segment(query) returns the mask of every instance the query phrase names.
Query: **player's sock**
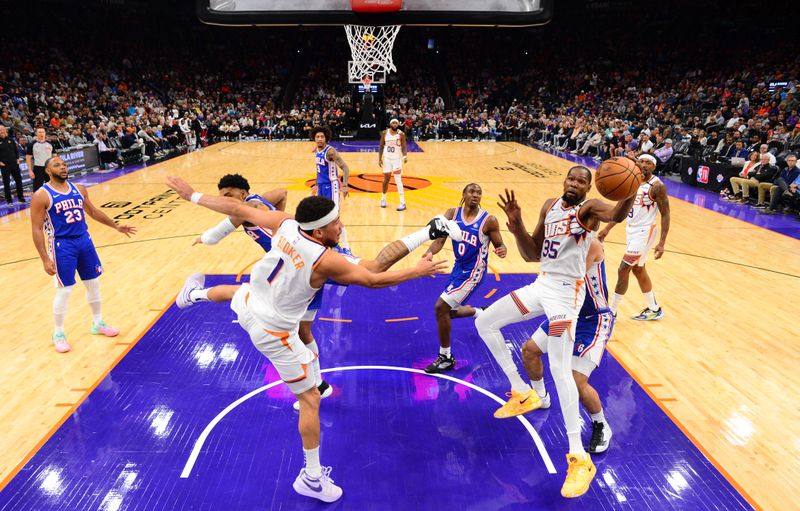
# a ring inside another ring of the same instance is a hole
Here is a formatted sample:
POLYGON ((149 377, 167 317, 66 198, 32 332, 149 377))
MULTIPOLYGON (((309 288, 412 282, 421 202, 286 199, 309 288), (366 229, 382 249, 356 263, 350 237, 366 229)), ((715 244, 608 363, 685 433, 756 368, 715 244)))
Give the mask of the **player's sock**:
POLYGON ((451 356, 451 347, 441 347, 440 345, 439 353, 444 356, 450 358, 451 356))
POLYGON ((64 334, 64 324, 67 313, 67 306, 69 297, 73 291, 73 286, 57 287, 53 303, 54 325, 54 333, 59 334, 64 334))
POLYGON ((545 387, 543 378, 539 380, 531 380, 531 386, 537 393, 541 397, 546 396, 547 392, 545 387))
POLYGON ((346 230, 343 226, 342 229, 339 241, 339 245, 345 248, 349 248, 349 245, 347 237, 346 230))
POLYGON ((660 308, 655 299, 654 293, 651 289, 651 291, 643 294, 646 300, 648 308, 652 311, 658 311, 660 308))
POLYGON ((430 241, 430 233, 429 235, 430 228, 427 226, 422 229, 400 239, 408 249, 410 253, 423 244, 430 241))
POLYGON ((574 343, 569 330, 560 337, 548 337, 548 351, 550 368, 556 387, 569 442, 569 454, 581 454, 585 453, 580 434, 580 420, 578 408, 579 393, 572 375, 572 354, 574 343))
POLYGON ((319 445, 317 448, 309 449, 303 449, 305 461, 305 469, 308 476, 317 480, 321 475, 321 467, 319 459, 319 445))
POLYGON ((473 316, 474 318, 478 318, 481 313, 483 312, 483 308, 479 307, 474 307, 474 312, 473 316))
POLYGON ((399 199, 400 205, 405 204, 404 195, 404 189, 403 187, 401 174, 397 173, 399 174, 394 174, 394 180, 398 190, 399 195, 399 199))
POLYGON ((382 192, 381 198, 383 203, 385 203, 387 199, 387 194, 384 192, 382 192))
POLYGON ((204 289, 197 289, 190 291, 189 296, 192 303, 195 303, 205 301, 209 301, 208 294, 210 288, 204 289))
POLYGON ((610 304, 609 307, 611 309, 612 313, 616 314, 618 309, 619 304, 621 303, 624 297, 624 295, 622 294, 614 293, 610 304))
POLYGON ((590 414, 591 420, 594 422, 599 422, 606 423, 606 422, 602 408, 601 411, 596 414, 590 414))
POLYGON ((91 309, 93 317, 93 324, 98 326, 102 321, 102 305, 99 284, 99 279, 95 278, 90 280, 83 281, 86 288, 86 297, 91 309))

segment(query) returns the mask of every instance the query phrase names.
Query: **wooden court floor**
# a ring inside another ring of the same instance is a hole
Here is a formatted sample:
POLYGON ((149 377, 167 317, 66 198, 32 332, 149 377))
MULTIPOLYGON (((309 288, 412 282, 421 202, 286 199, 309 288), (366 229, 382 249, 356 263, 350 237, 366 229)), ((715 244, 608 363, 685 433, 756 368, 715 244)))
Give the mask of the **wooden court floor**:
MULTIPOLYGON (((609 350, 665 411, 751 502, 765 509, 786 509, 787 503, 800 502, 800 391, 793 385, 800 361, 800 329, 795 318, 800 290, 800 241, 682 201, 672 198, 672 226, 664 258, 647 264, 666 316, 660 322, 643 324, 626 319, 645 306, 635 281, 630 285, 609 350)), ((43 270, 31 240, 29 212, 25 211, 0 219, 0 281, 3 285, 0 388, 0 489, 88 395, 172 301, 187 274, 195 272, 234 274, 245 272, 259 256, 259 250, 243 233, 236 233, 216 247, 191 246, 197 234, 220 220, 214 213, 177 199, 163 182, 168 174, 180 175, 203 192, 215 193, 218 177, 234 171, 247 176, 255 193, 280 186, 290 189, 288 211, 309 192, 305 181, 315 176, 311 143, 223 143, 90 187, 90 199, 111 216, 140 229, 131 240, 90 220, 90 230, 106 271, 101 280, 105 320, 123 330, 117 339, 97 338, 89 334, 90 313, 80 283, 72 295, 66 329, 73 351, 62 356, 51 345, 53 281, 43 270)), ((378 193, 354 193, 344 202, 342 215, 354 253, 371 258, 386 243, 426 223, 432 216, 458 204, 463 186, 474 181, 484 188, 484 207, 504 220, 495 202, 504 187, 513 188, 521 201, 527 225, 532 228, 544 199, 561 195, 561 183, 569 162, 515 143, 421 142, 424 153, 410 153, 405 175, 418 189, 405 192, 409 210, 396 213, 397 194, 390 194, 390 208, 380 209, 378 193)), ((501 273, 537 272, 538 265, 522 261, 507 230, 503 232, 510 253, 506 260, 490 257, 491 269, 501 273)), ((616 282, 616 269, 624 250, 624 227, 617 227, 606 242, 609 288, 616 282)), ((355 176, 379 173, 376 153, 342 153, 355 176)), ((366 189, 373 179, 367 175, 357 181, 366 189)), ((414 264, 411 257, 398 266, 414 264)), ((452 260, 452 252, 441 253, 452 260)))

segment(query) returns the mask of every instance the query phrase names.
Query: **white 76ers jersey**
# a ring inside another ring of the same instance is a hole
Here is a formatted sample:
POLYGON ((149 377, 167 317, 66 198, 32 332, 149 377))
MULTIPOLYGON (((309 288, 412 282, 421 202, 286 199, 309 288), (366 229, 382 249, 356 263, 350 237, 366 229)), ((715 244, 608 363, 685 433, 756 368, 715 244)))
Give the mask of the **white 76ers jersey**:
POLYGON ((661 182, 658 177, 652 176, 650 180, 640 185, 633 205, 628 215, 627 224, 627 229, 637 231, 641 229, 647 229, 655 223, 658 210, 658 205, 650 194, 652 187, 656 184, 661 182))
POLYGON ((544 239, 542 247, 540 268, 543 276, 562 278, 566 278, 570 280, 582 280, 586 271, 586 260, 591 240, 591 231, 582 224, 578 218, 578 211, 585 201, 573 206, 563 207, 563 200, 559 198, 555 200, 546 213, 544 228, 544 239))
POLYGON ((384 143, 383 158, 394 160, 402 159, 402 148, 400 139, 402 133, 398 130, 396 134, 392 134, 391 130, 387 129, 384 134, 384 143))
POLYGON ((256 318, 269 330, 290 332, 295 329, 318 289, 311 287, 310 281, 314 268, 327 249, 326 247, 300 232, 298 223, 292 219, 285 219, 273 236, 271 250, 259 261, 254 265, 251 273, 249 307, 256 318))

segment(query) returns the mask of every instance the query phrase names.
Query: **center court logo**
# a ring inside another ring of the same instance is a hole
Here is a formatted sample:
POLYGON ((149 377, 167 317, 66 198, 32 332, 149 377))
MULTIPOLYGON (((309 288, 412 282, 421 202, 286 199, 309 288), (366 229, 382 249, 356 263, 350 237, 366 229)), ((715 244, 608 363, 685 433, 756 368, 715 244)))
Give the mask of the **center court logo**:
MULTIPOLYGON (((351 175, 349 180, 348 187, 350 192, 375 193, 381 193, 383 178, 383 174, 359 174, 357 175, 351 175)), ((423 178, 403 175, 402 178, 403 187, 407 190, 417 190, 429 187, 432 183, 428 180, 423 178)), ((389 184, 389 192, 397 192, 397 187, 392 179, 389 184)), ((310 188, 316 184, 316 178, 305 181, 305 185, 310 188)))

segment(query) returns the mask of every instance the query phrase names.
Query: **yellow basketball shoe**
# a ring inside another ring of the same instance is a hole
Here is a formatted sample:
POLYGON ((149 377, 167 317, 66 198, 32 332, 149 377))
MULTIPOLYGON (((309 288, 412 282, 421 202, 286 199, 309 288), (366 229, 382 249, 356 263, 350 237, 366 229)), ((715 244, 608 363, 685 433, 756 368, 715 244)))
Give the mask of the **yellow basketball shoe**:
POLYGON ((494 412, 494 418, 508 418, 524 414, 539 408, 543 405, 536 391, 532 389, 524 393, 520 393, 512 389, 506 395, 511 397, 504 405, 494 412))
POLYGON ((588 491, 590 485, 596 474, 596 469, 588 453, 580 454, 571 454, 567 454, 568 467, 566 479, 561 490, 561 495, 566 498, 571 498, 578 497, 584 494, 588 491))

